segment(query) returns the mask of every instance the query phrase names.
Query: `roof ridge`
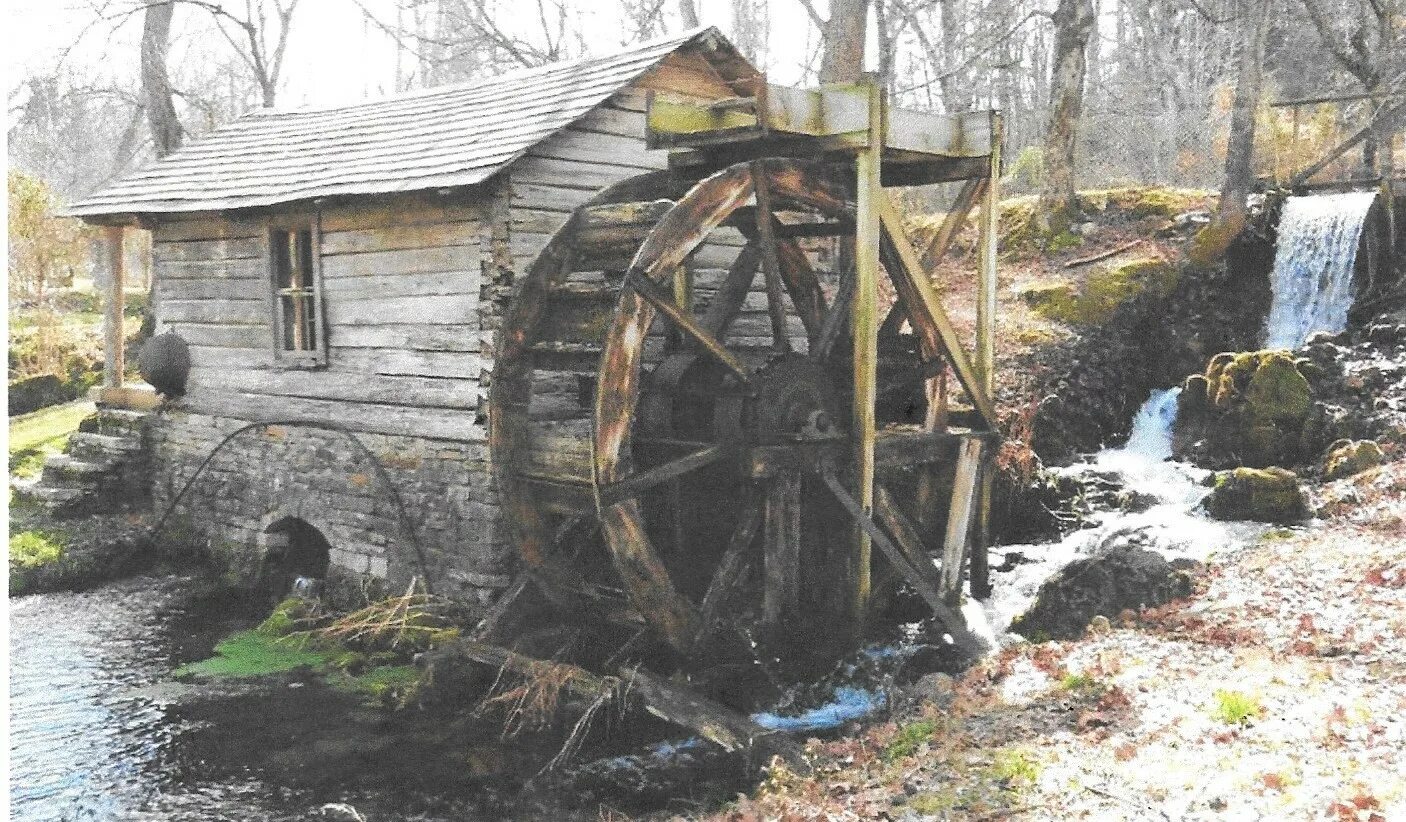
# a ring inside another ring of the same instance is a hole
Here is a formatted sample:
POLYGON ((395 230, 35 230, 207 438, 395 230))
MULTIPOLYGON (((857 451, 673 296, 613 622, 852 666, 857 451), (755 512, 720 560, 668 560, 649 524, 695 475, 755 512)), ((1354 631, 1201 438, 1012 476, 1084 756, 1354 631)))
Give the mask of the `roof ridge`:
POLYGON ((119 214, 166 214, 262 207, 326 197, 383 194, 478 184, 583 117, 678 51, 701 40, 722 59, 753 68, 715 27, 707 26, 656 39, 608 54, 549 64, 482 79, 387 96, 350 105, 275 110, 237 118, 190 141, 180 149, 107 182, 62 209, 64 215, 92 217, 119 214), (349 151, 356 161, 348 166, 349 151))
POLYGON ((662 36, 607 53, 595 55, 584 55, 534 66, 525 66, 497 74, 438 85, 405 90, 349 103, 333 104, 314 104, 292 107, 255 108, 236 117, 230 124, 246 118, 333 112, 433 96, 439 94, 457 92, 497 82, 507 83, 529 79, 538 75, 621 58, 668 46, 676 48, 711 30, 716 30, 715 26, 702 25, 676 34, 662 36))

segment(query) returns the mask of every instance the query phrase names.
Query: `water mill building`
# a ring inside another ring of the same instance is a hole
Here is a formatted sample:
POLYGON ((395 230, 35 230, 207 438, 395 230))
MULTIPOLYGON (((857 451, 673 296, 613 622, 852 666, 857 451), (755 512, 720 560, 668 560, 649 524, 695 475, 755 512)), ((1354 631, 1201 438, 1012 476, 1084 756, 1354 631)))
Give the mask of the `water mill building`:
MULTIPOLYGON (((619 596, 681 647, 732 588, 757 587, 759 608, 776 621, 821 600, 849 615, 869 597, 871 547, 937 603, 954 601, 968 557, 978 585, 995 418, 990 399, 994 300, 994 215, 1001 121, 992 111, 939 116, 887 107, 871 85, 800 90, 773 86, 714 29, 702 29, 624 51, 336 108, 256 111, 110 184, 68 210, 119 239, 125 227, 150 229, 158 332, 180 336, 190 356, 185 385, 141 419, 148 463, 141 475, 158 514, 173 506, 168 533, 251 571, 275 557, 297 572, 376 577, 401 588, 417 577, 438 593, 486 604, 525 567, 578 596, 619 596), (975 351, 965 351, 924 275, 884 187, 965 180, 954 214, 982 208, 981 304, 975 351), (894 285, 895 310, 876 300, 881 269, 894 285), (944 573, 918 555, 947 553, 944 573), (601 552, 584 560, 577 545, 595 541, 601 552), (824 549, 828 533, 848 535, 824 549)), ((121 332, 109 336, 105 408, 152 404, 123 383, 121 332)), ((122 263, 114 259, 110 300, 120 312, 122 263)))

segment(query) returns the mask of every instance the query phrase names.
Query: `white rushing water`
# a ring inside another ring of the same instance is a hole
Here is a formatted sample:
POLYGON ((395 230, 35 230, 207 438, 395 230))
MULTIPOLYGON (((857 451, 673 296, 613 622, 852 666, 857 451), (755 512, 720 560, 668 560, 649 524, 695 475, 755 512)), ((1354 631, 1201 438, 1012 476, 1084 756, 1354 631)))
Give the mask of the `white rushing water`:
POLYGON ((992 634, 999 636, 1033 601, 1041 584, 1069 563, 1120 543, 1132 543, 1157 551, 1169 559, 1183 557, 1202 560, 1259 532, 1263 526, 1212 520, 1198 509, 1209 489, 1201 483, 1209 472, 1170 459, 1172 432, 1179 388, 1154 391, 1138 412, 1126 446, 1102 450, 1090 460, 1061 470, 1075 474, 1108 474, 1131 492, 1149 497, 1150 504, 1143 512, 1106 511, 1096 513, 1089 525, 1052 544, 1003 546, 1001 552, 1021 552, 1029 561, 997 576, 991 597, 982 604, 992 634))
POLYGON ((1338 333, 1345 328, 1352 301, 1351 285, 1360 234, 1377 192, 1369 191, 1286 198, 1279 225, 1274 266, 1271 278, 1273 299, 1266 325, 1266 348, 1297 348, 1316 332, 1338 333))

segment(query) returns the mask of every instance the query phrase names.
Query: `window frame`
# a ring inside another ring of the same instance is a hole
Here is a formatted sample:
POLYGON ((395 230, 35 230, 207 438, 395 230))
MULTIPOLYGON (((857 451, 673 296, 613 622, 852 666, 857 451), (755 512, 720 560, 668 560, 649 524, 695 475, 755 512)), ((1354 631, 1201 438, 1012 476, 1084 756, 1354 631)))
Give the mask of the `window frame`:
POLYGON ((315 214, 285 215, 269 218, 265 232, 265 258, 267 291, 272 330, 271 341, 275 365, 289 369, 315 369, 327 367, 328 358, 326 307, 321 249, 320 212, 315 214), (297 236, 300 231, 309 231, 313 313, 312 324, 316 342, 313 348, 305 350, 292 350, 284 347, 285 329, 282 294, 280 294, 279 263, 275 256, 276 236, 282 233, 290 246, 296 248, 297 236))

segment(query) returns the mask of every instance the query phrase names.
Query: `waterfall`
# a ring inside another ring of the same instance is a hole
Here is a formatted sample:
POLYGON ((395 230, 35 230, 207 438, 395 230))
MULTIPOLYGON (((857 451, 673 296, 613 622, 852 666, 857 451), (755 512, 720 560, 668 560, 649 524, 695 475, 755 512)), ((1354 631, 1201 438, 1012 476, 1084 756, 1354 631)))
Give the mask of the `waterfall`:
POLYGON ((1377 192, 1368 191, 1287 198, 1281 216, 1273 271, 1271 279, 1273 300, 1266 326, 1266 348, 1295 348, 1303 344, 1312 333, 1323 331, 1336 334, 1345 328, 1352 301, 1352 278, 1360 233, 1377 192))
POLYGON ((1172 429, 1177 413, 1177 402, 1181 388, 1154 390, 1135 416, 1129 440, 1123 450, 1157 462, 1172 457, 1172 429))

